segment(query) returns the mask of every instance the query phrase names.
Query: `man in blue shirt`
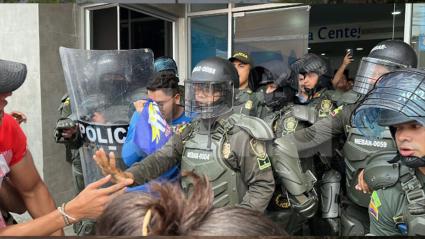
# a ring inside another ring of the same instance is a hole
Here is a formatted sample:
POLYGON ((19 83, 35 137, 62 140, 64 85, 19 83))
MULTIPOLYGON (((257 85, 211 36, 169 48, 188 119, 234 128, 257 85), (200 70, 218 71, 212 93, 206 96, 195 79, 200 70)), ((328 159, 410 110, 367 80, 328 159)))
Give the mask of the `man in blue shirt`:
MULTIPOLYGON (((185 115, 184 108, 180 103, 180 95, 178 89, 178 84, 179 80, 174 71, 166 70, 157 73, 152 81, 148 83, 147 89, 148 91, 148 98, 154 101, 159 107, 163 118, 172 126, 173 132, 179 131, 185 124, 190 122, 192 120, 185 115)), ((146 100, 140 100, 134 103, 136 110, 131 119, 127 134, 127 137, 123 147, 122 155, 124 163, 129 167, 135 163, 143 159, 147 154, 140 149, 134 142, 137 122, 139 122, 139 118, 144 107, 146 100)), ((170 180, 175 179, 180 172, 177 166, 169 170, 158 179, 162 180, 170 180)), ((140 190, 146 191, 147 189, 145 185, 137 187, 129 190, 129 191, 140 190)))

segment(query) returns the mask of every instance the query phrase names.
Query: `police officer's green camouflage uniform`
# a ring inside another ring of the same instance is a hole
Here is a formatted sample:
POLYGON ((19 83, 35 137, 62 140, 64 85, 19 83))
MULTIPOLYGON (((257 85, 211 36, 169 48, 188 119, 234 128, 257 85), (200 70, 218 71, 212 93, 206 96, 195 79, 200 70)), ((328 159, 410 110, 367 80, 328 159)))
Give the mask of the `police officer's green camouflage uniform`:
POLYGON ((240 113, 245 115, 252 116, 260 117, 260 115, 264 115, 266 110, 261 99, 258 94, 248 88, 246 89, 235 89, 235 96, 233 110, 236 113, 240 113))
MULTIPOLYGON (((65 144, 66 152, 66 160, 72 164, 73 181, 76 195, 84 189, 84 178, 83 178, 81 162, 79 151, 78 149, 82 146, 82 140, 79 133, 76 133, 74 138, 69 140, 65 140, 61 141, 62 136, 60 134, 60 130, 58 130, 58 124, 55 128, 55 138, 56 142, 62 142, 65 144)), ((66 95, 61 99, 61 104, 58 110, 60 114, 60 119, 58 122, 59 125, 64 120, 70 119, 72 113, 71 108, 70 98, 66 95)))
MULTIPOLYGON (((377 236, 394 236, 407 235, 407 231, 411 232, 408 226, 411 217, 408 211, 408 202, 406 193, 402 188, 400 178, 395 185, 392 185, 387 188, 378 190, 373 192, 369 206, 370 228, 370 234, 377 236), (402 230, 404 226, 406 230, 402 230)), ((418 171, 416 171, 415 175, 422 189, 420 189, 423 193, 423 187, 425 187, 425 175, 418 171)), ((422 208, 418 208, 417 212, 420 213, 422 218, 419 220, 425 221, 425 204, 422 204, 422 208)), ((424 232, 425 228, 420 231, 424 232)), ((421 198, 425 200, 425 197, 421 198)))
MULTIPOLYGON (((227 113, 217 119, 211 128, 211 136, 208 135, 208 127, 203 125, 202 121, 196 121, 186 127, 181 134, 176 134, 158 151, 148 156, 142 161, 135 164, 126 171, 133 173, 136 184, 142 184, 157 177, 180 161, 182 171, 188 170, 200 174, 207 175, 212 184, 215 196, 214 205, 218 207, 236 205, 264 212, 274 191, 275 185, 270 161, 265 149, 265 140, 273 140, 273 135, 263 120, 238 114, 227 113), (211 137, 211 147, 208 149, 208 137, 211 137)), ((190 182, 182 178, 182 185, 187 191, 190 187, 190 182)))
MULTIPOLYGON (((287 134, 291 134, 297 131, 312 125, 317 121, 328 116, 335 107, 333 100, 333 91, 322 89, 313 96, 309 104, 304 105, 292 104, 292 103, 275 112, 269 113, 269 115, 265 116, 265 120, 270 126, 274 132, 277 138, 287 134)), ((320 178, 324 172, 324 169, 329 170, 330 166, 328 161, 324 161, 317 166, 319 163, 313 161, 313 157, 301 159, 302 171, 307 175, 311 175, 304 180, 311 180, 308 184, 312 186, 304 189, 310 190, 310 197, 317 201, 317 196, 315 191, 311 191, 313 186, 316 182, 316 178, 320 178)), ((291 220, 287 222, 287 231, 290 233, 300 231, 302 223, 306 218, 298 218, 298 222, 295 222, 296 215, 291 214, 291 220)), ((274 195, 271 207, 269 208, 272 210, 281 207, 288 207, 288 203, 281 203, 288 201, 284 199, 287 197, 279 193, 274 195)), ((311 211, 309 217, 312 217, 316 211, 317 205, 315 207, 310 209, 311 211)), ((330 155, 328 151, 325 159, 329 160, 330 155)), ((308 233, 307 231, 302 233, 308 233)))
POLYGON ((360 132, 358 129, 351 127, 351 117, 354 110, 361 101, 362 95, 351 91, 342 94, 341 99, 335 99, 336 102, 343 103, 331 112, 329 117, 323 119, 318 121, 310 127, 298 131, 293 134, 285 135, 275 141, 284 143, 285 141, 296 142, 298 152, 301 158, 307 158, 313 156, 316 152, 325 153, 334 147, 323 147, 324 144, 330 142, 335 138, 344 135, 348 138, 343 146, 345 166, 347 197, 355 204, 347 202, 346 209, 348 213, 341 213, 341 220, 348 222, 344 225, 353 225, 350 227, 343 227, 341 233, 344 235, 363 235, 367 233, 368 223, 368 218, 366 212, 366 208, 370 199, 370 195, 361 192, 355 189, 357 181, 358 170, 366 167, 367 157, 368 157, 382 150, 395 150, 395 144, 388 131, 382 139, 371 142, 364 136, 360 132), (358 225, 364 225, 359 228, 358 225))
MULTIPOLYGON (((363 131, 373 138, 379 137, 385 127, 390 127, 391 135, 398 141, 398 152, 387 153, 387 161, 377 161, 371 158, 364 171, 364 178, 369 188, 374 190, 369 204, 370 234, 380 236, 408 235, 413 236, 425 236, 425 158, 421 149, 424 145, 424 139, 420 137, 425 125, 424 95, 425 75, 425 70, 412 69, 398 69, 381 76, 381 80, 377 82, 372 90, 368 93, 363 102, 356 110, 352 121, 354 125, 358 126, 362 125, 375 130, 363 131), (412 153, 402 152, 407 148, 411 149, 412 153), (375 114, 378 110, 380 114, 375 114)), ((386 152, 380 152, 382 156, 386 152)))

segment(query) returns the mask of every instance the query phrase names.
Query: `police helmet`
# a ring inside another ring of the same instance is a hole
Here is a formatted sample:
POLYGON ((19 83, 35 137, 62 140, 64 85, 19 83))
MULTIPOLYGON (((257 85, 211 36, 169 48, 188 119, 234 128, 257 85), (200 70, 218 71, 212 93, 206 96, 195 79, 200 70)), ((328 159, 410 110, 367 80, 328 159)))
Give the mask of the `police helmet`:
POLYGON ((185 110, 187 115, 194 117, 199 117, 205 119, 217 117, 230 111, 233 107, 234 91, 235 88, 239 88, 239 77, 236 68, 227 60, 216 57, 212 57, 201 61, 193 68, 191 79, 185 82, 185 110))
POLYGON ((416 68, 418 60, 414 49, 409 45, 400 40, 386 40, 377 44, 371 51, 367 57, 362 57, 353 88, 353 91, 361 94, 365 94, 371 90, 375 82, 384 74, 391 71, 402 68, 416 68))
POLYGON ((376 84, 374 88, 368 93, 362 103, 356 108, 353 120, 353 124, 364 131, 367 135, 378 136, 383 131, 382 127, 416 121, 425 127, 425 71, 411 68, 397 70, 384 74, 376 84))

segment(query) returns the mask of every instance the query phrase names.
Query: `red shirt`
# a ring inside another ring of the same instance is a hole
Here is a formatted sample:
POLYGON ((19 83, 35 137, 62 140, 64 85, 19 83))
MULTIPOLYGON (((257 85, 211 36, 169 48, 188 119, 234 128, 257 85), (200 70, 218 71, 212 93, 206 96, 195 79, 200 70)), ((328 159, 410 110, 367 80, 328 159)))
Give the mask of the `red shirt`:
MULTIPOLYGON (((7 114, 4 114, 2 121, 0 124, 0 161, 5 160, 10 168, 11 167, 22 159, 25 154, 27 149, 26 138, 24 133, 15 119, 11 116, 7 114)), ((2 176, 0 171, 0 177, 4 177, 2 176)), ((0 166, 1 168, 1 161, 0 166)))

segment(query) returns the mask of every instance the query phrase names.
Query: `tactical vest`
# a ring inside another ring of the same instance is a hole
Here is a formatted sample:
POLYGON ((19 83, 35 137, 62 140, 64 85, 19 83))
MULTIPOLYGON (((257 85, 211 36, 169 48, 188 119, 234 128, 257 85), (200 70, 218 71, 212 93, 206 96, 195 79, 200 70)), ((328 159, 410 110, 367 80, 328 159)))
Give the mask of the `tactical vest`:
POLYGON ((345 130, 347 136, 347 140, 343 147, 345 166, 346 164, 346 181, 347 195, 351 201, 363 207, 368 207, 370 200, 370 195, 362 192, 355 189, 355 186, 358 182, 357 178, 358 170, 366 168, 368 158, 373 158, 374 161, 381 161, 385 162, 389 159, 387 154, 379 154, 379 152, 386 151, 396 151, 396 146, 388 127, 381 135, 380 139, 369 139, 362 134, 359 129, 347 125, 345 130))
MULTIPOLYGON (((240 173, 231 167, 225 162, 226 158, 235 157, 231 151, 228 141, 228 134, 233 126, 225 120, 224 123, 219 125, 211 133, 211 147, 208 149, 208 134, 193 133, 185 143, 182 156, 181 165, 182 172, 183 170, 193 171, 198 174, 207 176, 211 183, 214 194, 214 200, 213 205, 216 207, 233 206, 241 202, 242 198, 239 196, 245 194, 245 192, 238 192, 238 185, 242 184, 240 173)), ((187 178, 182 178, 182 187, 186 192, 190 192, 192 184, 187 178)))
MULTIPOLYGON (((402 220, 406 222, 407 226, 407 236, 425 236, 425 193, 423 187, 423 182, 420 182, 415 173, 415 169, 406 167, 408 166, 400 165, 400 177, 401 189, 403 190, 407 200, 407 206, 403 213, 402 220)), ((398 223, 394 217, 394 220, 397 227, 403 235, 403 227, 402 223, 398 223)))
POLYGON ((331 98, 324 89, 317 93, 313 99, 306 105, 296 104, 291 104, 284 107, 278 111, 271 114, 265 117, 265 121, 269 124, 275 133, 276 137, 280 137, 287 134, 293 133, 298 130, 308 127, 316 122, 321 119, 329 116, 329 115, 335 107, 335 105, 332 101, 331 98))

